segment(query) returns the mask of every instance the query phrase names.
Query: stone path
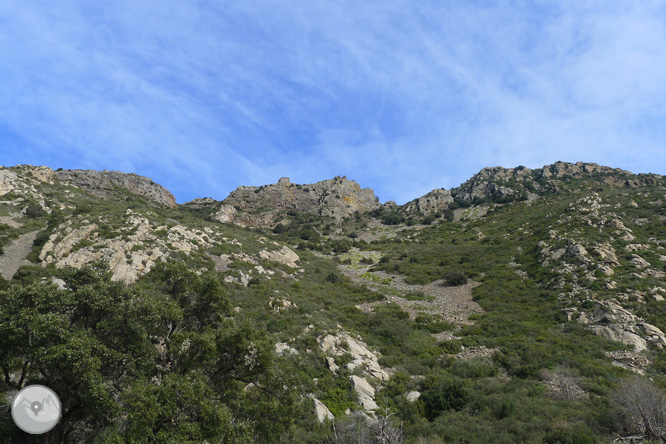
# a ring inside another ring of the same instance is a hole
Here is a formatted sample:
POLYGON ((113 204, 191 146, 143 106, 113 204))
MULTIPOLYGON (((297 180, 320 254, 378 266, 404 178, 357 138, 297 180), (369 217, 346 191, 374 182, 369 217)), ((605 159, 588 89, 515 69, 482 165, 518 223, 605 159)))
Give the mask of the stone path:
POLYGON ((14 275, 20 266, 30 263, 24 260, 25 258, 30 252, 33 246, 33 243, 39 231, 34 231, 20 236, 4 248, 4 254, 0 258, 0 273, 5 279, 10 280, 14 275))

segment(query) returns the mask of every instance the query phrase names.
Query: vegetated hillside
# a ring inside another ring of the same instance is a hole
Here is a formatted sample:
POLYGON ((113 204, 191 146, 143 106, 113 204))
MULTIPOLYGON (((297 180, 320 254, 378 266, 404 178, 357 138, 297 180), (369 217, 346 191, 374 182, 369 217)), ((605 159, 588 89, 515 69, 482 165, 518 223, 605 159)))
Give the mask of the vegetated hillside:
POLYGON ((0 431, 3 442, 30 442, 11 422, 8 405, 18 388, 37 382, 55 389, 63 404, 63 418, 47 439, 63 442, 369 442, 458 443, 513 442, 579 443, 609 441, 620 436, 640 436, 657 441, 663 438, 666 328, 666 179, 656 175, 638 175, 593 164, 559 163, 539 169, 486 168, 454 190, 438 189, 404 205, 378 204, 373 192, 343 178, 300 186, 283 179, 276 185, 240 188, 222 203, 203 198, 176 207, 167 191, 145 178, 106 172, 57 171, 27 166, 0 169, 0 271, 7 281, 0 281, 0 361, 4 399, 0 431))

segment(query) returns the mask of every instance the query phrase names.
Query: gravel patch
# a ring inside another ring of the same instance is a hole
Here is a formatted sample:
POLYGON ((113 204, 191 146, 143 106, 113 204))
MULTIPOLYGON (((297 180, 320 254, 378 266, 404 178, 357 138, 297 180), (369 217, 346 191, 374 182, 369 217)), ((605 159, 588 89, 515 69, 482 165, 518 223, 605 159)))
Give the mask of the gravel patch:
POLYGON ((453 287, 444 286, 444 280, 438 280, 426 285, 404 283, 404 276, 390 274, 383 271, 369 272, 370 265, 360 266, 339 265, 342 273, 350 278, 355 282, 368 287, 385 295, 385 300, 357 305, 357 308, 367 312, 377 305, 393 302, 397 304, 414 319, 418 313, 423 312, 441 316, 446 320, 458 326, 472 324, 468 317, 473 314, 480 314, 484 312, 480 305, 473 301, 472 294, 472 289, 481 284, 473 281, 461 286, 453 287), (432 300, 423 301, 405 299, 404 294, 420 291, 432 300))
POLYGON ((30 262, 23 259, 30 253, 33 246, 33 243, 39 231, 34 231, 20 236, 4 248, 4 253, 0 258, 0 273, 5 279, 10 280, 14 275, 20 266, 30 264, 30 262))

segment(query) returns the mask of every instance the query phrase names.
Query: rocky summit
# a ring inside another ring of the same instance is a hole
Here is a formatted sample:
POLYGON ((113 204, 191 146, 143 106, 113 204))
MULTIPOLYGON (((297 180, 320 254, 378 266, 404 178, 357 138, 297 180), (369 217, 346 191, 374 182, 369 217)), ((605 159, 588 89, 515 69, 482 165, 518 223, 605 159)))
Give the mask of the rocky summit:
POLYGON ((356 212, 366 212, 377 208, 381 205, 373 190, 368 188, 362 189, 358 183, 345 177, 336 177, 332 179, 306 185, 294 184, 287 178, 281 178, 277 183, 258 187, 246 186, 239 187, 220 203, 213 201, 203 202, 197 199, 184 205, 200 206, 204 203, 217 209, 214 218, 224 223, 232 223, 245 227, 271 227, 283 219, 284 213, 293 212, 313 214, 332 218, 338 221, 356 212))
POLYGON ((0 168, 0 386, 4 396, 0 414, 0 442, 22 442, 21 431, 12 427, 9 402, 27 384, 44 384, 58 392, 64 410, 61 422, 44 438, 53 442, 426 443, 532 442, 537 443, 664 442, 666 434, 666 346, 666 178, 587 163, 557 163, 536 169, 488 167, 453 189, 438 188, 403 205, 379 201, 372 190, 342 176, 312 184, 294 184, 287 177, 265 186, 240 186, 222 201, 202 197, 178 206, 172 193, 145 177, 113 171, 58 170, 26 165, 0 168))

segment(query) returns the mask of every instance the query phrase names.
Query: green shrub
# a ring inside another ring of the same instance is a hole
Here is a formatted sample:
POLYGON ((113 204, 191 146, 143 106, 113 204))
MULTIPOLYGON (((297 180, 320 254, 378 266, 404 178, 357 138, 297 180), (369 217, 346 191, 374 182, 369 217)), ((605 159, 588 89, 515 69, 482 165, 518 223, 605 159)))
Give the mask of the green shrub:
POLYGON ((404 220, 402 215, 396 211, 387 214, 383 216, 382 216, 381 220, 384 225, 396 225, 400 224, 404 220))
POLYGON ((450 340, 439 343, 439 348, 441 348, 444 353, 449 354, 456 354, 462 352, 462 343, 458 340, 450 340))
POLYGON ((449 271, 442 276, 445 281, 446 285, 451 286, 458 286, 463 285, 467 283, 467 276, 463 273, 459 271, 449 271))
POLYGON ((326 276, 326 280, 331 283, 338 283, 342 280, 339 274, 335 272, 331 272, 326 276))
POLYGON ((45 216, 47 214, 43 208, 42 207, 42 206, 37 203, 30 203, 27 207, 25 211, 26 216, 33 219, 45 216))
POLYGON ((424 225, 429 225, 433 223, 435 221, 436 217, 433 215, 428 215, 421 220, 421 223, 424 225))
POLYGON ((446 381, 441 383, 436 387, 430 390, 424 391, 419 399, 423 402, 425 417, 431 422, 440 415, 448 410, 454 410, 458 411, 463 409, 467 405, 468 399, 468 391, 457 381, 446 381))

